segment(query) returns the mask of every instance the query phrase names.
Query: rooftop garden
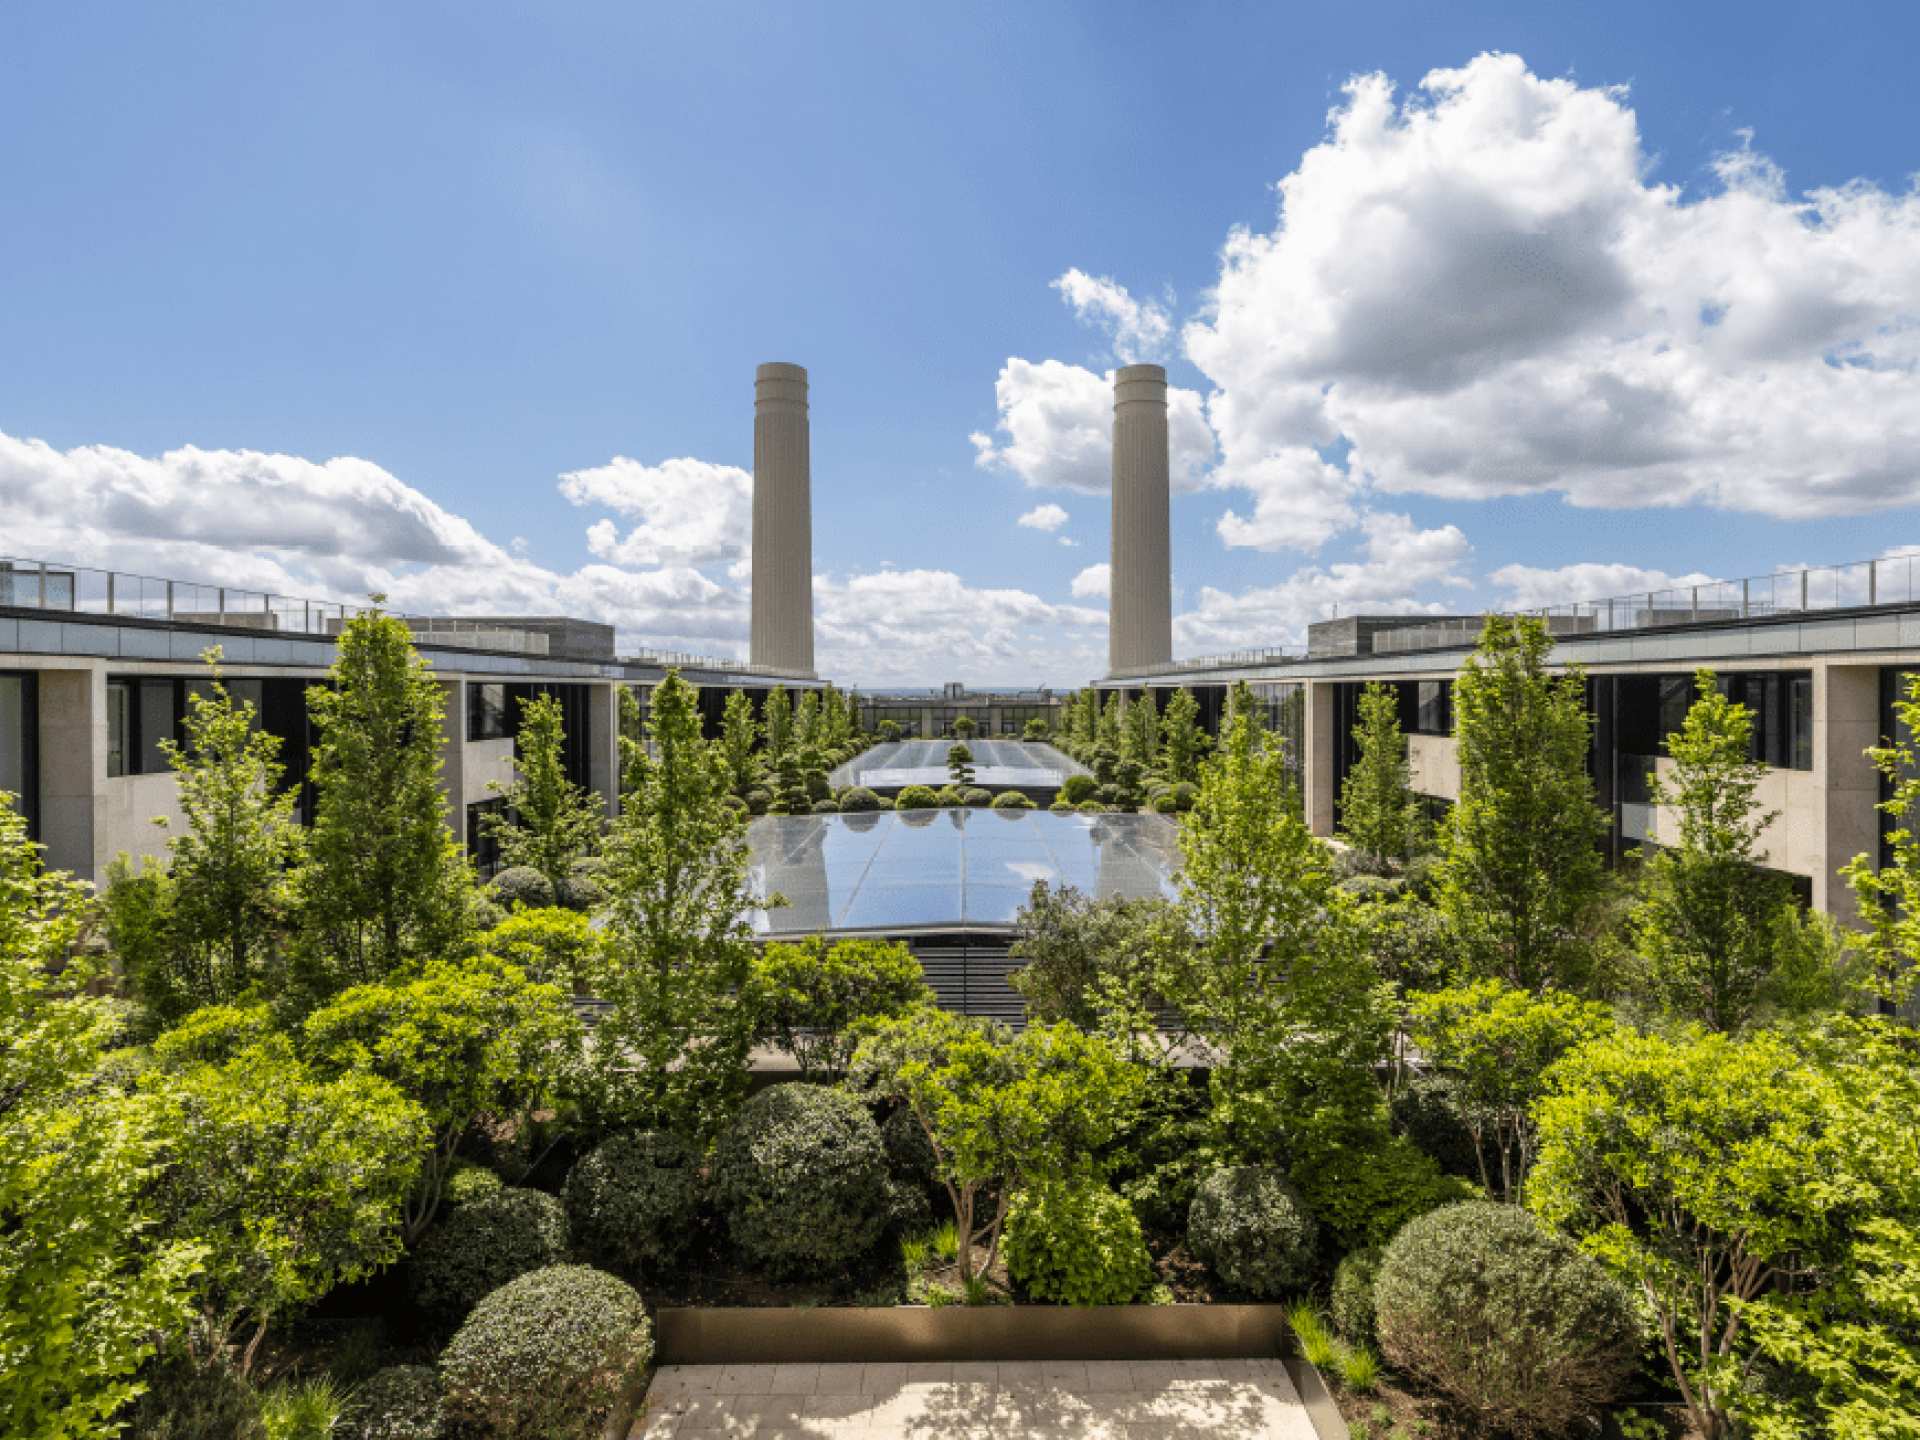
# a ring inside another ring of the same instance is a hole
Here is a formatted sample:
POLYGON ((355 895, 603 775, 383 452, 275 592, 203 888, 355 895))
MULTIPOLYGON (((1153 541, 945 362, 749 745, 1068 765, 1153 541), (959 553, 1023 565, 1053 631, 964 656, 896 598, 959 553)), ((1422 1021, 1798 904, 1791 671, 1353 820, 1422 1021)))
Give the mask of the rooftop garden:
POLYGON ((10 805, 0 819, 0 1433, 30 1437, 575 1437, 598 1436, 644 1389, 660 1305, 1075 1305, 1280 1301, 1359 1435, 1451 1437, 1595 1433, 1858 1437, 1920 1434, 1920 1065, 1912 1032, 1879 1012, 1905 995, 1920 934, 1915 755, 1887 748, 1893 863, 1848 867, 1868 923, 1851 935, 1799 910, 1785 881, 1751 864, 1761 826, 1746 715, 1703 676, 1661 793, 1682 819, 1678 843, 1625 873, 1601 865, 1580 678, 1549 675, 1539 626, 1495 619, 1456 689, 1462 798, 1437 834, 1420 819, 1391 702, 1368 697, 1338 846, 1307 832, 1283 748, 1243 690, 1208 745, 1187 699, 1071 713, 1065 742, 1115 757, 1087 804, 1135 806, 1181 788, 1177 899, 1116 901, 1037 886, 1019 920, 1020 1030, 937 1010, 911 952, 880 940, 755 945, 745 831, 756 806, 809 809, 832 756, 863 744, 843 697, 730 699, 721 736, 703 739, 694 691, 671 676, 625 726, 617 817, 565 778, 558 708, 532 701, 498 842, 511 867, 483 885, 447 828, 437 752, 442 694, 399 620, 372 613, 346 626, 331 688, 314 690, 313 825, 298 826, 273 740, 222 687, 195 698, 175 764, 183 814, 162 865, 119 866, 101 896, 47 870, 10 805), (786 1057, 776 1084, 751 1067, 756 1046, 786 1057))

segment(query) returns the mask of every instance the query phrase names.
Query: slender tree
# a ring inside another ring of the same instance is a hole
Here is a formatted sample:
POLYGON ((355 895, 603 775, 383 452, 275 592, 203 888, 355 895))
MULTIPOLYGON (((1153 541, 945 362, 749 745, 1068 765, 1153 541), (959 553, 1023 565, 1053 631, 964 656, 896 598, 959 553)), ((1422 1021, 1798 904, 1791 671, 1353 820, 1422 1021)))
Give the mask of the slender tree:
POLYGON ((1397 695, 1390 687, 1376 682, 1365 686, 1359 700, 1359 722, 1352 733, 1360 754, 1342 786, 1342 831, 1349 842, 1377 870, 1384 871, 1392 863, 1407 860, 1417 843, 1420 827, 1420 802, 1411 789, 1406 740, 1399 726, 1397 695))
POLYGON ((726 768, 730 787, 735 795, 742 795, 753 786, 759 774, 755 753, 759 731, 750 700, 744 691, 736 689, 729 692, 724 708, 719 746, 726 768))
POLYGON ((507 802, 506 814, 489 816, 482 824, 499 845, 502 861, 509 866, 529 866, 546 876, 557 898, 565 893, 574 863, 595 851, 601 831, 603 803, 601 797, 572 782, 566 771, 563 710, 557 697, 543 694, 522 702, 521 725, 517 739, 516 780, 502 792, 507 802))
POLYGON ((784 688, 775 687, 768 692, 762 707, 762 731, 765 742, 765 751, 770 758, 780 756, 793 747, 795 740, 792 703, 784 688))
POLYGON ((1155 702, 1151 690, 1144 690, 1140 696, 1127 702, 1123 712, 1121 747, 1123 757, 1147 768, 1153 765, 1159 750, 1160 730, 1155 702))
POLYGON ((1123 701, 1119 692, 1109 692, 1103 708, 1098 711, 1098 721, 1095 740, 1097 745, 1104 747, 1118 754, 1122 741, 1122 713, 1123 701))
POLYGON ((1188 688, 1180 687, 1168 700, 1160 725, 1161 767, 1169 779, 1176 782, 1197 782, 1200 761, 1205 751, 1205 736, 1198 723, 1199 706, 1188 688))
POLYGON ((1460 797, 1443 832, 1439 903, 1460 942, 1470 971, 1534 991, 1551 984, 1575 991, 1584 988, 1592 958, 1591 929, 1605 881, 1599 843, 1607 821, 1597 806, 1587 768, 1589 725, 1582 674, 1576 667, 1556 680, 1545 668, 1552 638, 1538 617, 1491 615, 1455 686, 1456 731, 1461 775, 1460 797))
POLYGON ((309 711, 317 732, 309 769, 316 799, 306 862, 298 876, 297 984, 305 1000, 323 1000, 349 985, 379 979, 402 965, 457 952, 470 930, 474 884, 470 863, 448 827, 439 751, 445 698, 403 621, 380 610, 378 595, 373 607, 348 621, 341 633, 330 685, 308 690, 309 711))
POLYGON ((613 1123, 664 1129, 703 1145, 718 1133, 746 1093, 748 1056, 758 1016, 745 999, 754 951, 749 913, 760 900, 749 883, 745 817, 730 801, 725 762, 702 737, 695 689, 673 672, 656 690, 649 725, 650 748, 631 747, 629 770, 636 782, 608 836, 605 962, 598 990, 612 1007, 596 1033, 589 1070, 589 1100, 613 1123))
POLYGON ((803 752, 817 752, 823 744, 821 698, 818 691, 809 690, 802 693, 795 709, 794 738, 796 746, 803 752))

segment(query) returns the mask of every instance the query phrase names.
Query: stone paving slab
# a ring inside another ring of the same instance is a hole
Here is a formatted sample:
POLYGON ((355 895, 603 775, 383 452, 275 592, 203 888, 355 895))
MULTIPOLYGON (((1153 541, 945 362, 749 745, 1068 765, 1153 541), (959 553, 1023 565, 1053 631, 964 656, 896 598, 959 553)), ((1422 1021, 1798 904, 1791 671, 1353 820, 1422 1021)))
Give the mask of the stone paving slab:
POLYGON ((1272 1360, 819 1364, 667 1366, 657 1372, 629 1440, 958 1440, 1312 1440, 1316 1433, 1281 1361, 1272 1360))

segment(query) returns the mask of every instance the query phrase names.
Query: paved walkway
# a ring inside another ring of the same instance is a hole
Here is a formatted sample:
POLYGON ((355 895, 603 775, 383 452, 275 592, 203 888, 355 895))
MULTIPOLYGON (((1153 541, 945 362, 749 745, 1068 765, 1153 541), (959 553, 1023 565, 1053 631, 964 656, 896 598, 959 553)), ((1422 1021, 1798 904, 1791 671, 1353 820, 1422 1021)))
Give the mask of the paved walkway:
POLYGON ((1280 1360, 668 1366, 658 1372, 630 1440, 701 1440, 751 1436, 755 1440, 976 1440, 1279 1440, 1315 1440, 1315 1431, 1280 1360))

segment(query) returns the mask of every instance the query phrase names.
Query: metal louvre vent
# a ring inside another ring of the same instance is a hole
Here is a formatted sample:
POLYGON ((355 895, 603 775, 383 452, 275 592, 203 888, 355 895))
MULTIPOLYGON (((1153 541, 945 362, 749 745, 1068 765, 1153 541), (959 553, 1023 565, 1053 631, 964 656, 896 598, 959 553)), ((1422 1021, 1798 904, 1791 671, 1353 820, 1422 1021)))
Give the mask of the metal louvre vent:
POLYGON ((1008 956, 1009 939, 1003 936, 938 935, 909 942, 941 1007, 964 1014, 990 1018, 1017 1028, 1024 1025, 1025 1014, 1022 1000, 1006 977, 1023 963, 1008 956))

